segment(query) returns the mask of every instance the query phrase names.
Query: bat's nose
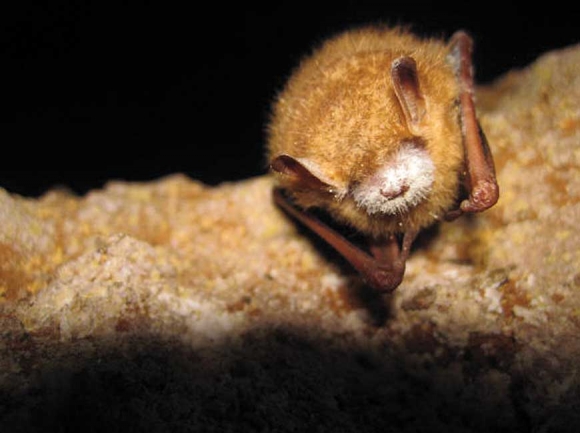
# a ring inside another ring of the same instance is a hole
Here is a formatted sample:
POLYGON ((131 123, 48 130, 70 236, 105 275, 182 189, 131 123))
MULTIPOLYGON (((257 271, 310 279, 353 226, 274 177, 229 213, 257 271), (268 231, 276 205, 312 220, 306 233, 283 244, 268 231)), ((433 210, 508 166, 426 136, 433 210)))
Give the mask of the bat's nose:
POLYGON ((380 194, 384 197, 389 200, 392 200, 405 194, 409 189, 410 188, 408 184, 404 183, 397 188, 391 189, 387 189, 381 188, 380 190, 380 194))

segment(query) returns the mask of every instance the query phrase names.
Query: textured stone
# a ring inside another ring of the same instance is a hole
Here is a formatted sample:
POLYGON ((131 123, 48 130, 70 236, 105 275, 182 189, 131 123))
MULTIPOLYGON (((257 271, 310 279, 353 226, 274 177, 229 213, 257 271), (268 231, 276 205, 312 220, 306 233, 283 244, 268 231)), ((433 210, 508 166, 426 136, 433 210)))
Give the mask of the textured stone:
POLYGON ((180 175, 142 184, 114 182, 81 198, 56 189, 35 200, 0 191, 0 426, 2 431, 45 431, 66 429, 176 431, 243 429, 253 430, 300 431, 316 425, 320 431, 489 431, 496 430, 577 431, 580 422, 576 407, 580 397, 580 240, 576 227, 580 217, 580 47, 547 54, 525 70, 512 72, 477 93, 480 117, 495 156, 501 193, 499 204, 482 214, 441 225, 422 235, 410 259, 405 280, 392 296, 382 298, 363 286, 338 257, 307 232, 299 229, 271 203, 272 180, 266 176, 210 188, 180 175))

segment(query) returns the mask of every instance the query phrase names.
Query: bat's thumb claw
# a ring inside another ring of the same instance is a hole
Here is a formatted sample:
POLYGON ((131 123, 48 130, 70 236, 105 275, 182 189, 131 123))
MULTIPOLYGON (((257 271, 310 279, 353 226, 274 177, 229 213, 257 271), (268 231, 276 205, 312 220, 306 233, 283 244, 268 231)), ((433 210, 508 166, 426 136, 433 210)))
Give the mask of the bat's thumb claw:
POLYGON ((469 198, 461 203, 461 210, 464 212, 481 212, 493 206, 499 200, 499 187, 495 181, 482 181, 475 185, 469 198))
POLYGON ((394 264, 393 262, 392 268, 385 268, 378 266, 364 273, 363 277, 366 284, 381 293, 389 293, 393 291, 401 284, 405 269, 405 262, 396 260, 394 264))

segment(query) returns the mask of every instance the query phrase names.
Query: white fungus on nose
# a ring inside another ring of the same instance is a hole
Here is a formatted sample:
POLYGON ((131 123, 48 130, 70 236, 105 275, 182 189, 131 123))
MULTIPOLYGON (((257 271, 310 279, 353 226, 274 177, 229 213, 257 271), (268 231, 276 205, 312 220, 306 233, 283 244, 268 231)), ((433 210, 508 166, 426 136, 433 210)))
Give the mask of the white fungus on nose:
POLYGON ((424 200, 430 193, 434 179, 435 168, 432 160, 426 150, 412 145, 403 145, 393 156, 391 160, 377 171, 377 172, 355 187, 352 192, 355 203, 370 215, 380 213, 393 215, 404 213, 424 200))

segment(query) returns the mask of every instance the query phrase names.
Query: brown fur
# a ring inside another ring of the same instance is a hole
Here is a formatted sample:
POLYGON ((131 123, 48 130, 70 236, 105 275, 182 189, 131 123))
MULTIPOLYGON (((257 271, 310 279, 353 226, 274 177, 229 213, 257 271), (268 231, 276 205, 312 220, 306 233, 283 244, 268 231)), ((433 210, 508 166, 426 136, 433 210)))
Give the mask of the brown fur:
POLYGON ((439 40, 422 40, 399 28, 384 28, 368 27, 349 31, 327 41, 310 56, 304 59, 276 100, 269 129, 268 156, 270 161, 283 154, 311 163, 316 169, 314 173, 327 188, 306 188, 294 177, 282 174, 278 176, 280 184, 291 192, 299 206, 324 208, 335 218, 366 234, 381 238, 394 232, 416 231, 429 225, 444 215, 454 203, 458 194, 460 173, 464 169, 462 139, 458 116, 457 100, 459 91, 456 76, 448 59, 449 47, 439 40), (435 178, 432 191, 427 200, 402 215, 369 215, 357 206, 349 195, 350 190, 388 161, 390 155, 406 140, 419 140, 423 142, 435 165, 435 178), (411 56, 416 62, 420 86, 426 105, 426 115, 420 126, 419 137, 411 133, 394 90, 390 72, 393 60, 404 55, 411 56))

